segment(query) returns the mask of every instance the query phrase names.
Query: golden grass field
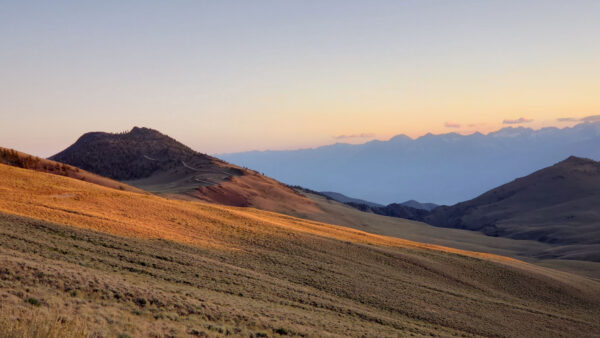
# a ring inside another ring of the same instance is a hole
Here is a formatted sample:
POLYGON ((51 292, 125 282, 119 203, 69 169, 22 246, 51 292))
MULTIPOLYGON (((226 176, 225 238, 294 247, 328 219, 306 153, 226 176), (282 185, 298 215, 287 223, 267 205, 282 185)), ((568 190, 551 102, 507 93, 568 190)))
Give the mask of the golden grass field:
MULTIPOLYGON (((489 236, 477 231, 466 230, 433 226, 425 223, 394 217, 389 217, 361 211, 346 205, 319 195, 300 190, 299 192, 315 202, 321 211, 317 213, 297 212, 291 212, 290 214, 299 217, 356 229, 370 233, 406 239, 414 241, 450 247, 472 251, 484 252, 511 257, 541 266, 545 266, 593 278, 600 279, 600 262, 568 259, 562 259, 555 253, 564 247, 559 243, 546 243, 533 240, 519 240, 510 238, 489 236)), ((581 245, 583 252, 590 251, 589 245, 581 245)))
POLYGON ((34 156, 11 149, 0 147, 0 165, 1 163, 33 170, 76 179, 116 189, 128 191, 138 192, 142 193, 144 190, 128 185, 124 183, 101 176, 70 165, 34 156))
POLYGON ((152 195, 111 189, 70 178, 0 165, 0 331, 8 332, 6 336, 36 336, 23 331, 29 327, 76 336, 140 337, 219 336, 228 334, 254 337, 285 335, 310 336, 462 336, 597 336, 600 332, 600 283, 594 280, 529 264, 505 257, 424 244, 258 210, 167 199, 152 195))

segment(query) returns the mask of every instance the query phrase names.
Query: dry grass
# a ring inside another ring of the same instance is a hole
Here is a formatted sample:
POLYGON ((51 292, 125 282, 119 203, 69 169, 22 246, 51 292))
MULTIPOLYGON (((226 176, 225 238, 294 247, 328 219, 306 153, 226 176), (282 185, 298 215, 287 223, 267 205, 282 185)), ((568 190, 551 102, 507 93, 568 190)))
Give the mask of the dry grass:
POLYGON ((210 186, 198 187, 186 194, 195 197, 200 200, 210 202, 227 205, 251 207, 281 213, 288 213, 292 212, 303 213, 323 213, 314 202, 298 193, 291 188, 273 179, 248 170, 246 170, 244 175, 233 177, 216 185, 210 186))
POLYGON ((45 159, 30 155, 10 149, 0 147, 0 164, 4 164, 51 174, 68 177, 96 184, 115 189, 142 193, 144 191, 129 185, 101 176, 92 173, 70 165, 45 159))
POLYGON ((247 239, 248 234, 258 238, 287 236, 289 231, 303 232, 351 242, 401 247, 432 249, 475 256, 506 260, 510 258, 475 252, 471 252, 371 234, 356 230, 248 208, 239 208, 194 202, 164 199, 156 196, 119 191, 51 175, 0 165, 0 177, 4 177, 0 184, 0 211, 95 230, 107 232, 117 235, 147 238, 162 238, 183 243, 215 248, 240 249, 239 244, 247 239))
MULTIPOLYGON (((323 212, 319 213, 289 213, 295 216, 352 228, 376 234, 401 238, 419 242, 428 243, 471 251, 486 252, 515 258, 539 265, 574 273, 600 280, 600 262, 563 259, 563 254, 568 257, 568 251, 563 252, 564 246, 558 243, 544 243, 532 240, 518 240, 509 238, 488 236, 480 232, 476 231, 439 227, 420 222, 363 212, 336 201, 330 200, 322 196, 303 191, 304 195, 314 201, 323 212)), ((580 245, 582 252, 589 252, 593 247, 589 245, 580 245)), ((569 247, 576 248, 576 244, 569 247)))
POLYGON ((84 323, 76 319, 66 317, 61 315, 49 313, 47 309, 21 309, 0 307, 0 338, 82 338, 90 336, 84 323))
POLYGON ((0 165, 0 209, 9 214, 0 214, 0 299, 3 308, 12 311, 44 310, 84 324, 90 335, 115 336, 123 333, 132 336, 236 335, 375 336, 442 335, 525 336, 593 336, 600 332, 600 284, 592 280, 499 257, 431 246, 256 210, 168 200, 154 196, 117 191, 65 178, 0 165), (26 302, 30 298, 38 299, 39 306, 26 302))

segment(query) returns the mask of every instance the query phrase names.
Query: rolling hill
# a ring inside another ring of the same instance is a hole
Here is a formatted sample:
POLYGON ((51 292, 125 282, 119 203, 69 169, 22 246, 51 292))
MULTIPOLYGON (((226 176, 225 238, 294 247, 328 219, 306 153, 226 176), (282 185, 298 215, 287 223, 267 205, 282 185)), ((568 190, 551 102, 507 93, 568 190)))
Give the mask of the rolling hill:
POLYGON ((403 218, 413 220, 420 220, 429 214, 429 211, 424 209, 419 209, 411 207, 401 204, 393 203, 386 206, 373 206, 367 205, 360 203, 350 202, 346 204, 361 211, 366 212, 387 216, 394 217, 403 218))
POLYGON ((392 217, 368 212, 364 212, 350 205, 341 203, 316 193, 305 190, 297 190, 314 201, 323 212, 318 214, 304 215, 298 215, 301 217, 332 224, 340 225, 375 234, 400 238, 421 242, 467 250, 491 253, 515 258, 535 264, 595 278, 600 280, 600 262, 589 260, 597 250, 594 246, 586 245, 573 245, 567 246, 557 243, 542 242, 535 240, 515 239, 504 237, 495 237, 486 235, 482 232, 455 228, 441 227, 403 218, 392 217), (572 254, 577 252, 588 253, 577 258, 572 254))
POLYGON ((135 127, 131 131, 123 133, 115 133, 93 132, 84 134, 71 146, 49 159, 72 165, 97 174, 121 181, 144 190, 177 198, 194 199, 236 206, 250 206, 278 212, 286 212, 292 209, 309 212, 319 212, 313 202, 305 198, 287 186, 254 171, 232 165, 213 157, 195 151, 168 136, 152 129, 135 127))
POLYGON ((203 154, 194 151, 158 131, 145 128, 135 128, 129 132, 120 134, 90 133, 83 136, 73 145, 51 158, 79 164, 87 163, 87 168, 94 168, 94 172, 104 173, 115 178, 124 179, 127 184, 172 198, 201 201, 234 206, 250 207, 287 214, 296 217, 350 227, 378 234, 407 238, 433 244, 438 244, 459 248, 500 254, 589 276, 599 277, 596 264, 599 250, 597 243, 564 243, 545 241, 548 245, 532 245, 540 238, 512 237, 516 241, 490 240, 489 236, 466 234, 473 229, 452 223, 444 224, 447 215, 439 212, 447 208, 437 208, 434 213, 400 204, 392 204, 382 207, 351 203, 354 208, 379 215, 405 218, 401 221, 364 215, 316 196, 308 190, 296 190, 254 171, 237 167, 203 154), (452 231, 436 229, 419 222, 412 222, 408 220, 427 222, 432 225, 466 229, 458 233, 452 231), (114 165, 118 170, 103 169, 114 165))
POLYGON ((401 205, 418 209, 426 210, 430 211, 438 207, 439 205, 432 203, 425 203, 419 202, 415 200, 410 200, 400 203, 401 205))
POLYGON ((413 242, 259 210, 161 198, 157 196, 117 190, 65 177, 0 164, 0 295, 2 302, 0 330, 19 333, 31 326, 43 330, 50 327, 69 333, 80 332, 84 335, 177 336, 219 335, 384 336, 431 335, 526 336, 594 336, 600 329, 600 283, 594 280, 529 264, 509 258, 413 242))
MULTIPOLYGON (((478 231, 489 236, 549 244, 545 249, 531 251, 527 254, 516 254, 518 258, 555 259, 600 262, 600 162, 573 156, 554 165, 491 190, 474 199, 451 206, 440 206, 430 212, 416 209, 400 204, 391 204, 387 206, 374 206, 350 202, 345 204, 358 210, 370 213, 425 222, 434 226, 478 231)), ((383 234, 389 235, 393 233, 384 230, 383 234)), ((400 237, 411 236, 403 232, 400 237)), ((464 247, 459 243, 450 246, 464 247)), ((504 252, 505 255, 515 256, 515 254, 504 252)), ((429 243, 428 239, 419 239, 429 243)))
MULTIPOLYGON (((373 208, 377 211, 377 208, 384 208, 387 206, 381 204, 372 202, 350 197, 340 193, 334 192, 324 191, 319 193, 324 195, 339 202, 355 206, 360 209, 373 208)), ((400 203, 394 203, 386 205, 391 208, 389 209, 399 206, 403 206, 411 208, 430 211, 439 206, 433 203, 422 203, 415 200, 410 200, 400 203)), ((374 213, 385 214, 384 209, 380 212, 376 212, 374 213)), ((310 189, 303 188, 304 190, 311 191, 310 189)))
POLYGON ((489 191, 474 199, 451 206, 443 206, 435 209, 422 220, 432 225, 480 231, 488 235, 537 241, 557 245, 557 252, 570 253, 564 257, 596 261, 600 261, 600 162, 572 156, 565 160, 489 191))
POLYGON ((144 190, 128 185, 124 183, 101 176, 92 173, 70 165, 50 160, 37 157, 11 149, 0 147, 0 163, 17 167, 73 178, 84 181, 108 187, 116 189, 137 192, 143 192, 144 190))
POLYGON ((344 203, 351 203, 362 204, 368 206, 375 207, 379 207, 383 206, 383 205, 376 203, 371 202, 347 196, 340 193, 327 191, 321 191, 323 192, 319 192, 319 193, 324 195, 339 202, 344 203))

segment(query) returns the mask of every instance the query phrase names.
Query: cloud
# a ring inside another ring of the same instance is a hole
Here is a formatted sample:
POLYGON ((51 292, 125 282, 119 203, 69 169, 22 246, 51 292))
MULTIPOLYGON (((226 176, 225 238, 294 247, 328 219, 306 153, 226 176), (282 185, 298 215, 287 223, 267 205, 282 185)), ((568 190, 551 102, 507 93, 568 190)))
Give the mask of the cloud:
POLYGON ((581 120, 577 118, 566 117, 568 118, 558 118, 557 121, 560 122, 577 122, 581 120))
POLYGON ((503 120, 503 124, 517 124, 528 123, 533 121, 533 119, 529 119, 522 117, 521 118, 515 119, 507 119, 503 120))
POLYGON ((339 140, 344 139, 363 138, 372 138, 376 136, 374 133, 362 133, 358 134, 346 134, 334 136, 334 138, 339 140))
POLYGON ((486 123, 470 123, 472 124, 468 124, 467 127, 472 128, 478 127, 482 127, 486 125, 486 123))
POLYGON ((556 120, 559 122, 590 122, 588 123, 600 122, 600 115, 592 115, 581 118, 575 118, 571 117, 559 118, 556 120))
POLYGON ((581 119, 582 122, 591 122, 589 123, 599 122, 600 120, 600 115, 590 115, 592 116, 588 116, 581 119))
POLYGON ((447 128, 460 128, 461 126, 461 124, 449 122, 445 122, 444 125, 447 128))

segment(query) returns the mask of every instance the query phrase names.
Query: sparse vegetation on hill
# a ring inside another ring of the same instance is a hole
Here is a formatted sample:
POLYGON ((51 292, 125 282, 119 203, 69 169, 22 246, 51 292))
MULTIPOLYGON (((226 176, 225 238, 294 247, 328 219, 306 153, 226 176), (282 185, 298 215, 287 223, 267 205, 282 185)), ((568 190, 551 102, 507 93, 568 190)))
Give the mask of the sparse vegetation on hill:
POLYGON ((600 279, 600 262, 574 260, 570 253, 600 252, 589 245, 571 245, 566 247, 562 244, 541 242, 533 240, 516 240, 511 238, 487 236, 482 232, 434 226, 424 223, 401 218, 391 217, 364 212, 337 201, 328 199, 321 195, 316 195, 303 190, 298 190, 317 204, 323 212, 318 214, 298 215, 304 217, 323 222, 340 225, 376 234, 407 239, 415 241, 452 247, 467 250, 487 252, 516 258, 544 266, 548 266, 574 273, 578 273, 593 278, 600 279))
POLYGON ((143 191, 129 185, 119 182, 85 171, 73 166, 58 162, 41 158, 10 149, 0 147, 0 164, 4 164, 21 168, 34 170, 61 176, 69 177, 108 187, 121 190, 140 192, 144 192, 143 191))
POLYGON ((190 167, 197 167, 203 170, 209 169, 225 171, 226 177, 238 173, 230 168, 223 168, 219 165, 220 161, 207 155, 199 153, 169 137, 152 129, 134 127, 130 132, 122 133, 115 133, 93 132, 84 134, 70 147, 50 158, 56 161, 67 163, 103 176, 118 180, 132 180, 146 178, 160 171, 167 171, 182 167, 184 162, 190 167))
POLYGON ((358 203, 353 202, 349 202, 344 204, 346 204, 354 208, 364 212, 368 212, 380 215, 403 218, 413 220, 420 220, 430 213, 428 210, 418 209, 400 204, 395 203, 384 206, 374 206, 358 203))
POLYGON ((571 157, 552 166, 545 168, 489 191, 474 199, 451 206, 444 206, 434 209, 431 214, 423 218, 425 222, 439 226, 459 228, 480 231, 488 235, 531 240, 561 245, 556 254, 564 254, 568 252, 568 258, 600 262, 600 163, 589 159, 571 157))
POLYGON ((422 244, 257 210, 180 201, 110 189, 67 178, 0 165, 0 255, 0 305, 11 311, 45 310, 64 315, 66 321, 83 321, 89 334, 142 336, 245 335, 347 336, 468 335, 499 336, 591 336, 600 329, 597 319, 600 314, 600 284, 596 281, 500 257, 422 244), (39 300, 39 307, 25 301, 30 297, 39 300))
POLYGON ((180 199, 192 199, 234 206, 249 206, 276 212, 288 212, 293 209, 302 212, 319 212, 313 202, 281 183, 251 170, 232 165, 215 158, 195 151, 166 135, 151 129, 134 127, 130 132, 114 134, 99 132, 87 133, 71 146, 58 154, 54 155, 52 159, 74 165, 101 175, 117 179, 150 192, 180 199))

